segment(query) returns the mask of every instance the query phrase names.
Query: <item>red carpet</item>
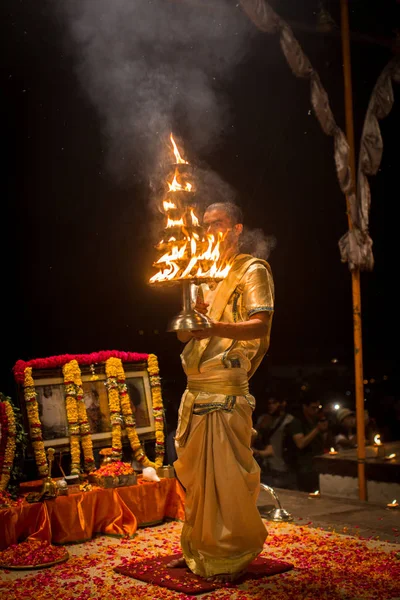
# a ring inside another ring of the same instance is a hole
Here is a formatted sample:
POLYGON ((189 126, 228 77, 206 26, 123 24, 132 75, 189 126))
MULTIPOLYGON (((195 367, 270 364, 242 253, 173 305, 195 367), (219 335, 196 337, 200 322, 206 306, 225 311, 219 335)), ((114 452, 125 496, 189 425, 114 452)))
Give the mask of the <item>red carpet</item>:
POLYGON ((127 565, 113 568, 116 572, 154 585, 158 585, 179 592, 193 595, 207 592, 221 588, 232 587, 240 584, 249 579, 258 579, 285 572, 292 569, 293 565, 289 563, 272 559, 261 557, 256 558, 248 567, 246 573, 239 578, 233 583, 215 583, 209 582, 194 574, 187 568, 167 568, 166 565, 172 560, 182 555, 171 555, 169 556, 159 557, 132 562, 127 565))

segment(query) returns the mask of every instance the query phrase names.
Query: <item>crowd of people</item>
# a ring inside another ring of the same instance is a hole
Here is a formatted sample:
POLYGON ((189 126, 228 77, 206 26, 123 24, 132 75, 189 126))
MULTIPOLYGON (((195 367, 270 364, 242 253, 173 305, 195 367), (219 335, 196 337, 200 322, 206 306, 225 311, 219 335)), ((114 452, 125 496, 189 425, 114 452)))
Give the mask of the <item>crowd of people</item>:
MULTIPOLYGON (((271 394, 266 400, 266 412, 259 417, 254 425, 252 444, 253 454, 261 468, 261 482, 272 487, 312 492, 319 488, 319 477, 315 466, 314 457, 324 454, 332 448, 343 450, 357 447, 355 412, 348 408, 341 408, 330 415, 322 406, 319 400, 309 395, 303 398, 298 409, 289 410, 286 398, 271 394)), ((366 439, 368 444, 373 424, 365 412, 366 439)))

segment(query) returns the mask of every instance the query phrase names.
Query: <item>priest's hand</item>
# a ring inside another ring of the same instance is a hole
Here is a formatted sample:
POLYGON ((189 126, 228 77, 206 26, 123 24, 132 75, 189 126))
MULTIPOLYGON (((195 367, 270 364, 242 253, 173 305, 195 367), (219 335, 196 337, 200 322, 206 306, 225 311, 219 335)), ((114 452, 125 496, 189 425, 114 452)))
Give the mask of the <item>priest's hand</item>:
POLYGON ((191 333, 194 339, 200 340, 209 338, 218 335, 218 329, 219 323, 210 321, 211 327, 199 330, 192 330, 191 333))
POLYGON ((218 337, 236 340, 249 340, 260 339, 268 334, 268 324, 271 317, 269 312, 260 312, 249 317, 247 321, 235 323, 231 323, 219 321, 210 321, 211 327, 200 330, 192 330, 191 334, 193 338, 198 340, 205 339, 212 337, 218 337))
POLYGON ((207 315, 209 304, 205 302, 202 301, 198 298, 194 307, 196 311, 204 315, 207 315))

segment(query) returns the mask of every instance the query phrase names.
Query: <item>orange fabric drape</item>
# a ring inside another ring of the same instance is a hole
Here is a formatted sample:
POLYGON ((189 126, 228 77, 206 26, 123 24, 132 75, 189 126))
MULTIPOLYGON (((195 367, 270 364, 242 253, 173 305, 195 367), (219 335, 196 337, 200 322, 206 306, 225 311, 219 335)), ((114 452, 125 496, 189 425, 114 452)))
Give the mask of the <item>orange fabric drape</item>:
POLYGON ((140 479, 138 484, 133 486, 109 489, 98 488, 91 491, 62 496, 44 502, 31 504, 25 502, 20 506, 0 510, 0 550, 28 538, 48 541, 58 544, 86 541, 98 533, 121 536, 133 536, 138 526, 162 521, 165 518, 184 519, 184 490, 175 478, 170 479, 162 479, 158 482, 142 482, 140 479))
POLYGON ((0 549, 4 549, 10 545, 28 538, 39 540, 51 540, 51 532, 47 509, 45 503, 40 503, 30 504, 25 502, 17 507, 8 508, 0 510, 0 549))

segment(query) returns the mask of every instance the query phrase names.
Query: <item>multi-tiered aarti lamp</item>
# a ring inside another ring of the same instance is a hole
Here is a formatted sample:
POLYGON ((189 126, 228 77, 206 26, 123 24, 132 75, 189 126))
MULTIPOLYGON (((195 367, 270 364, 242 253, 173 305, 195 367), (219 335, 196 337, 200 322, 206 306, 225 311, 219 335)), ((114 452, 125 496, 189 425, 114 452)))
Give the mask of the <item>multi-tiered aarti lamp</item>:
POLYGON ((163 255, 152 265, 160 270, 150 280, 150 284, 181 283, 183 298, 182 311, 169 323, 168 331, 204 329, 211 326, 209 319, 193 308, 192 293, 193 286, 202 282, 222 280, 228 273, 232 265, 221 259, 220 245, 223 240, 221 233, 217 238, 212 234, 205 232, 198 219, 198 206, 192 165, 182 158, 172 135, 170 137, 175 158, 171 174, 167 183, 168 188, 162 201, 162 210, 165 216, 165 225, 162 239, 155 248, 163 255))

